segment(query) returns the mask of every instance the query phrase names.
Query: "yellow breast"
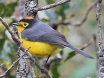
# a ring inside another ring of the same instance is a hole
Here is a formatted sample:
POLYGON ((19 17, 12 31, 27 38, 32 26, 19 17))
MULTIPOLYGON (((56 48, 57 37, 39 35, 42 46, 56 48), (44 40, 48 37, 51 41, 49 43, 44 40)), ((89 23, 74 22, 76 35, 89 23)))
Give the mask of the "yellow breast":
POLYGON ((51 55, 52 56, 59 52, 60 52, 62 47, 58 46, 59 45, 45 43, 41 42, 34 42, 23 39, 20 40, 24 42, 23 43, 24 48, 26 48, 30 47, 29 52, 32 54, 34 54, 38 56, 39 57, 45 57, 51 55))

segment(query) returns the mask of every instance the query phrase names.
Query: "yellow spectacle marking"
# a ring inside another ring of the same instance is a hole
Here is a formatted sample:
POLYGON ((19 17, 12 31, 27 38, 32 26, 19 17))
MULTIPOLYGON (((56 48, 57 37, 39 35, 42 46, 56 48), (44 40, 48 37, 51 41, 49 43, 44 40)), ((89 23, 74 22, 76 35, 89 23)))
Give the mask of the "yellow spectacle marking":
MULTIPOLYGON (((25 28, 26 27, 30 24, 29 23, 21 21, 20 23, 19 21, 19 24, 20 26, 25 28)), ((18 27, 19 27, 19 26, 18 25, 18 27)))

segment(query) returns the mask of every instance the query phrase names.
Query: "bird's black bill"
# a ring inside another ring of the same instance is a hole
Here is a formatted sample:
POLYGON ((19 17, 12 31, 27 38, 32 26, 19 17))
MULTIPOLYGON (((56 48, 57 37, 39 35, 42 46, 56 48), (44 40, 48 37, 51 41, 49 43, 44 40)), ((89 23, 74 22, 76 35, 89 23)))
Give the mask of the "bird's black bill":
POLYGON ((16 26, 20 26, 20 24, 18 23, 13 23, 12 25, 16 26))

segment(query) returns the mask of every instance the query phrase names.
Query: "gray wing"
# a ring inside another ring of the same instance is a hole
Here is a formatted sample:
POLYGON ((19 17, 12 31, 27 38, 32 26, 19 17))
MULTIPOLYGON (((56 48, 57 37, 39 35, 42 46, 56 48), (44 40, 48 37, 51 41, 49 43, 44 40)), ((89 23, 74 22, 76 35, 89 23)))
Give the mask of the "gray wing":
POLYGON ((66 40, 64 35, 63 35, 59 32, 55 30, 52 30, 48 31, 40 36, 37 41, 50 43, 53 44, 57 44, 61 46, 64 46, 68 44, 68 42, 66 40))

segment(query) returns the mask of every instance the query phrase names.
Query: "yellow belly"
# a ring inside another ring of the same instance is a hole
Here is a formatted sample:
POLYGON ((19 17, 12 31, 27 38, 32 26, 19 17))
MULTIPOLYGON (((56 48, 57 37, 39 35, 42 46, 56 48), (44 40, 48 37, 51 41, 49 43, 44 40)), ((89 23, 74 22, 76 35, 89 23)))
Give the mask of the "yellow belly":
POLYGON ((32 47, 29 49, 29 52, 32 54, 38 55, 36 56, 40 57, 46 57, 50 55, 52 56, 56 54, 61 51, 62 47, 60 47, 60 46, 55 44, 51 44, 40 42, 34 42, 22 39, 20 40, 24 42, 23 43, 24 48, 32 47))

